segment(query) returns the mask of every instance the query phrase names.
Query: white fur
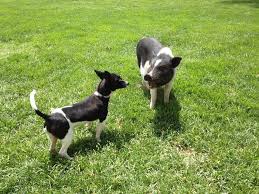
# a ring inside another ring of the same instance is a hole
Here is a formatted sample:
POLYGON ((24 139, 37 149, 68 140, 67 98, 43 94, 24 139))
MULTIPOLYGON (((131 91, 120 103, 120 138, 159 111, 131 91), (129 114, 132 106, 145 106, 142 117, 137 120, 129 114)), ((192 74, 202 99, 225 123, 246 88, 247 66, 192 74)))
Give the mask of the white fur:
POLYGON ((164 103, 169 103, 170 92, 171 92, 172 87, 173 79, 165 85, 164 90, 164 103))
POLYGON ((158 52, 157 56, 162 55, 160 54, 164 54, 168 55, 173 58, 174 57, 170 48, 168 47, 164 47, 158 52))
POLYGON ((67 158, 68 159, 73 159, 67 154, 67 150, 71 143, 72 143, 73 135, 73 127, 70 127, 66 135, 61 141, 62 142, 62 146, 59 152, 59 154, 63 157, 67 158))
POLYGON ((160 59, 156 60, 156 61, 152 70, 152 72, 151 70, 149 74, 152 78, 153 75, 153 72, 154 68, 160 64, 162 60, 163 59, 160 59))
POLYGON ((157 88, 153 88, 151 89, 150 90, 151 99, 150 106, 151 109, 154 108, 156 102, 157 96, 157 88))
POLYGON ((38 110, 37 106, 36 105, 35 98, 34 97, 36 93, 36 90, 33 90, 30 94, 30 102, 31 106, 34 110, 38 110))
POLYGON ((144 68, 142 65, 142 61, 140 67, 140 72, 143 80, 144 78, 144 77, 147 73, 148 69, 150 66, 150 61, 149 60, 145 62, 147 63, 144 64, 144 68))
POLYGON ((96 92, 95 90, 94 95, 101 97, 108 98, 111 96, 112 92, 109 94, 111 95, 105 96, 101 94, 97 91, 96 92))
POLYGON ((98 123, 96 129, 96 138, 97 142, 101 142, 100 136, 103 129, 104 129, 106 121, 105 121, 98 123))
POLYGON ((157 60, 156 61, 154 67, 158 66, 161 62, 162 60, 163 59, 159 59, 157 60))

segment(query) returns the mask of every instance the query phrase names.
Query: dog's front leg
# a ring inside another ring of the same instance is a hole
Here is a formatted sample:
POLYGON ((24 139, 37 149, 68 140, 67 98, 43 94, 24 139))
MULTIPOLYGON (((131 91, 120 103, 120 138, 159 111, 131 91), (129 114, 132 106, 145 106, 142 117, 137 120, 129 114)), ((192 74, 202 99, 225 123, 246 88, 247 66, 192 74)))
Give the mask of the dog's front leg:
POLYGON ((151 98, 150 107, 152 109, 153 109, 156 103, 157 97, 157 88, 153 88, 155 89, 150 89, 151 98))
POLYGON ((170 82, 165 85, 164 90, 164 103, 169 103, 169 98, 172 87, 173 80, 170 81, 170 82))
POLYGON ((100 136, 103 129, 104 129, 105 125, 105 120, 103 121, 98 123, 96 129, 96 138, 97 142, 101 142, 100 136))

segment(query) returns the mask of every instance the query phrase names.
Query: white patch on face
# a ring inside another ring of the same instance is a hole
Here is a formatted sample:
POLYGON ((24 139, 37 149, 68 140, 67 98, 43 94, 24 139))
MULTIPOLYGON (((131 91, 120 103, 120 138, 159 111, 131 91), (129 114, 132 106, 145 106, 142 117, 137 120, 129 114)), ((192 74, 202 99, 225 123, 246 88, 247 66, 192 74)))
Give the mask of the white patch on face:
POLYGON ((170 48, 168 47, 164 47, 158 52, 157 56, 162 55, 160 54, 164 54, 168 55, 173 58, 174 57, 170 48))
POLYGON ((145 66, 144 64, 144 68, 141 61, 140 70, 140 72, 143 80, 144 78, 144 77, 147 73, 148 68, 150 67, 150 62, 148 61, 150 60, 146 61, 145 66))
POLYGON ((153 72, 154 68, 160 64, 162 60, 163 59, 160 59, 156 60, 156 61, 152 70, 149 74, 152 78, 153 75, 153 72))
POLYGON ((154 67, 158 66, 161 62, 162 60, 163 59, 159 59, 157 60, 156 61, 154 67))

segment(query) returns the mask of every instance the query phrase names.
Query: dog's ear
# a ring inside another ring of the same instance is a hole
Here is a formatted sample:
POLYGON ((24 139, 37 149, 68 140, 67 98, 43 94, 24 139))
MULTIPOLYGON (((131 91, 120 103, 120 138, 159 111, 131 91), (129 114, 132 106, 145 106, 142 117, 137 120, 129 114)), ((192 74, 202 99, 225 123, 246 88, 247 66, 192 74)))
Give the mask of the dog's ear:
POLYGON ((175 57, 171 59, 171 63, 173 68, 176 68, 180 63, 182 59, 181 57, 175 57))
POLYGON ((107 71, 105 71, 104 74, 104 78, 106 78, 107 79, 111 77, 111 74, 107 71))
POLYGON ((100 79, 104 79, 104 72, 98 71, 99 70, 94 70, 97 75, 100 79))
POLYGON ((151 81, 152 79, 153 78, 149 75, 147 73, 144 77, 144 80, 147 81, 151 81))
POLYGON ((97 70, 94 70, 96 74, 97 74, 100 79, 106 79, 110 78, 111 74, 107 71, 102 72, 97 70))

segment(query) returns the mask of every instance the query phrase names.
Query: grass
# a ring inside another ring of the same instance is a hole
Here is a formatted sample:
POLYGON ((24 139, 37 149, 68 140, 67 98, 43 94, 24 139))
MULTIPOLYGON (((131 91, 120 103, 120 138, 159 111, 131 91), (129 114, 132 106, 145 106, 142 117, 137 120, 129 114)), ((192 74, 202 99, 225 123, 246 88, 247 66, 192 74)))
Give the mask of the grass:
POLYGON ((235 1, 205 0, 191 1, 169 0, 117 1, 113 0, 97 1, 67 1, 0 0, 0 101, 1 105, 0 134, 0 193, 167 193, 259 193, 258 175, 259 169, 258 163, 259 73, 258 59, 259 5, 258 1, 235 1), (56 157, 50 157, 48 150, 49 142, 42 130, 43 122, 31 109, 29 102, 29 94, 33 88, 37 89, 36 101, 42 111, 49 112, 51 107, 58 107, 77 102, 94 91, 99 81, 93 69, 115 71, 132 84, 126 89, 115 92, 111 99, 108 124, 101 137, 103 141, 98 145, 94 139, 94 127, 87 129, 83 127, 76 128, 75 137, 69 151, 75 160, 69 161, 56 157), (139 72, 136 63, 135 49, 137 41, 144 36, 152 36, 173 49, 173 53, 183 58, 174 84, 170 104, 164 107, 161 94, 155 110, 149 110, 149 95, 141 90, 139 72))

